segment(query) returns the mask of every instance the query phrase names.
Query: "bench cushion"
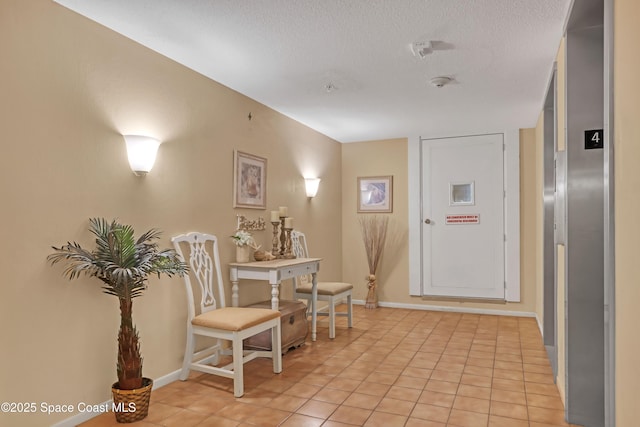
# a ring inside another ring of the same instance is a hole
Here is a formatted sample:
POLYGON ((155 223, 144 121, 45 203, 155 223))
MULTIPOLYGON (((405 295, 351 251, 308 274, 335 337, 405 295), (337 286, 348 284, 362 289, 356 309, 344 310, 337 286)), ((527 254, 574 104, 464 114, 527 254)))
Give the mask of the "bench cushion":
MULTIPOLYGON (((319 282, 317 286, 318 291, 318 295, 336 295, 349 290, 353 289, 353 285, 349 283, 337 282, 319 282)), ((312 290, 312 283, 306 283, 299 286, 296 290, 299 293, 306 293, 311 294, 312 290)))
POLYGON ((281 317, 279 311, 269 309, 238 307, 225 307, 207 312, 197 316, 192 321, 193 325, 229 331, 240 331, 273 319, 281 317))

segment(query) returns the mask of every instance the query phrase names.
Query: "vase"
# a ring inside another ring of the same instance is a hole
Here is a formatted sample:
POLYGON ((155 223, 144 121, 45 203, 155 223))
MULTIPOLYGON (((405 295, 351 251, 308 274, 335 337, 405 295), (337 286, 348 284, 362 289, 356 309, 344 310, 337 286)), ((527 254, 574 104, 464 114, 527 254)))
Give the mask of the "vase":
POLYGON ((251 251, 251 247, 247 245, 243 245, 245 246, 236 246, 236 262, 241 263, 245 263, 250 261, 251 251))
POLYGON ((370 274, 367 278, 367 282, 368 291, 365 305, 365 309, 372 309, 377 308, 378 304, 376 276, 374 274, 370 274))

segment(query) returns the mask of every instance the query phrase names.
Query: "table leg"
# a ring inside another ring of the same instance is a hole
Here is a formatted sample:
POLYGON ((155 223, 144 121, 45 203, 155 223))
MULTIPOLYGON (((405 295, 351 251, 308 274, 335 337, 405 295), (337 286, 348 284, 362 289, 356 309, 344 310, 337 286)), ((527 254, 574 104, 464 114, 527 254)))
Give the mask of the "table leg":
POLYGON ((237 268, 233 267, 230 270, 230 278, 232 285, 232 306, 234 307, 238 307, 239 305, 239 297, 238 290, 239 292, 238 281, 238 275, 237 268))
POLYGON ((272 283, 271 285, 272 287, 272 291, 271 293, 272 297, 271 302, 272 306, 272 310, 279 310, 279 283, 272 283))
POLYGON ((317 312, 317 273, 312 273, 312 296, 311 300, 312 310, 312 326, 311 337, 312 341, 316 341, 317 312))

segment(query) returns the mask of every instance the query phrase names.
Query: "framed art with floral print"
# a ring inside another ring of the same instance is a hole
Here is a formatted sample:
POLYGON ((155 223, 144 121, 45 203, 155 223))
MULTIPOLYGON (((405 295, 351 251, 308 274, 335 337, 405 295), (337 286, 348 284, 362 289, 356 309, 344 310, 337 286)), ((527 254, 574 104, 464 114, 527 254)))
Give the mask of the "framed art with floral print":
POLYGON ((391 213, 393 209, 393 176, 379 176, 377 177, 358 177, 357 180, 358 213, 391 213))
POLYGON ((233 208, 242 208, 266 209, 267 169, 267 159, 236 150, 234 150, 233 208))

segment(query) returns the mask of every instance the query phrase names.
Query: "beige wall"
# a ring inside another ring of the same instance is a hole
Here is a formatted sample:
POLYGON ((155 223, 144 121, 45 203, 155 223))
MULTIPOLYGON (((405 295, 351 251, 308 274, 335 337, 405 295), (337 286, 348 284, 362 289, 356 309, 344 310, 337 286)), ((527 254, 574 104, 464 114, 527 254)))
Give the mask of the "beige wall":
POLYGON ((390 140, 344 144, 342 152, 343 202, 343 280, 353 283, 355 287, 354 298, 364 300, 366 296, 366 285, 364 277, 368 272, 366 257, 361 237, 356 209, 356 182, 358 176, 394 175, 394 211, 390 218, 390 240, 383 256, 379 274, 379 298, 381 302, 403 304, 513 311, 534 312, 536 297, 536 240, 537 230, 536 207, 536 140, 534 128, 520 131, 521 253, 521 302, 502 304, 452 301, 425 299, 409 295, 407 184, 408 153, 406 139, 390 140))
MULTIPOLYGON (((84 278, 70 283, 61 276, 62 269, 49 267, 45 260, 52 247, 73 239, 91 247, 87 219, 98 215, 133 224, 139 232, 155 226, 165 231, 161 246, 170 246, 170 236, 199 229, 220 236, 222 262, 231 262, 235 250, 228 237, 234 230, 238 213, 269 218, 269 210, 286 204, 297 228, 307 232, 315 255, 323 257, 322 277, 340 278, 342 274, 341 237, 341 145, 330 139, 48 0, 5 0, 0 3, 0 127, 2 134, 0 165, 2 286, 0 292, 0 319, 3 334, 0 343, 0 401, 41 402, 64 404, 107 401, 115 375, 116 333, 118 322, 117 300, 101 293, 98 281, 84 278), (267 211, 232 209, 232 161, 234 148, 268 158, 267 211), (153 172, 143 178, 135 177, 128 167, 122 134, 146 132, 163 140, 153 172), (305 196, 302 174, 317 174, 323 180, 317 197, 309 201, 305 196)), ((186 307, 182 280, 152 278, 146 294, 134 303, 134 317, 141 335, 145 376, 156 378, 180 368, 185 340, 186 307)), ((43 426, 67 418, 70 414, 0 416, 0 425, 43 426)), ((269 297, 267 286, 254 286, 243 302, 269 297)), ((256 234, 260 242, 269 246, 271 229, 256 234)), ((228 269, 223 271, 229 295, 228 269)))
POLYGON ((638 189, 640 185, 640 130, 637 125, 640 114, 640 80, 640 58, 638 54, 640 3, 636 0, 615 0, 614 5, 614 19, 615 23, 614 38, 614 100, 615 188, 615 252, 616 298, 615 303, 616 321, 616 426, 636 426, 640 417, 640 407, 637 400, 640 395, 640 370, 638 362, 640 358, 640 340, 638 332, 640 321, 640 311, 638 307, 640 300, 640 290, 638 268, 640 225, 637 218, 640 210, 640 199, 638 189))
POLYGON ((367 260, 358 220, 359 216, 367 216, 372 214, 357 214, 357 177, 393 175, 393 213, 377 215, 389 215, 389 224, 387 234, 387 241, 377 274, 379 300, 387 302, 407 302, 410 298, 408 294, 409 275, 408 252, 408 209, 407 140, 403 139, 343 144, 342 155, 342 209, 343 233, 342 237, 343 253, 343 280, 354 284, 353 299, 366 300, 367 290, 365 276, 369 273, 367 260))
POLYGON ((537 152, 538 138, 535 129, 520 129, 520 225, 521 243, 520 247, 521 289, 522 302, 520 304, 527 307, 527 311, 536 312, 536 306, 538 298, 536 286, 538 282, 538 277, 542 274, 537 270, 538 260, 538 237, 542 231, 539 227, 538 220, 538 182, 540 178, 537 152))

